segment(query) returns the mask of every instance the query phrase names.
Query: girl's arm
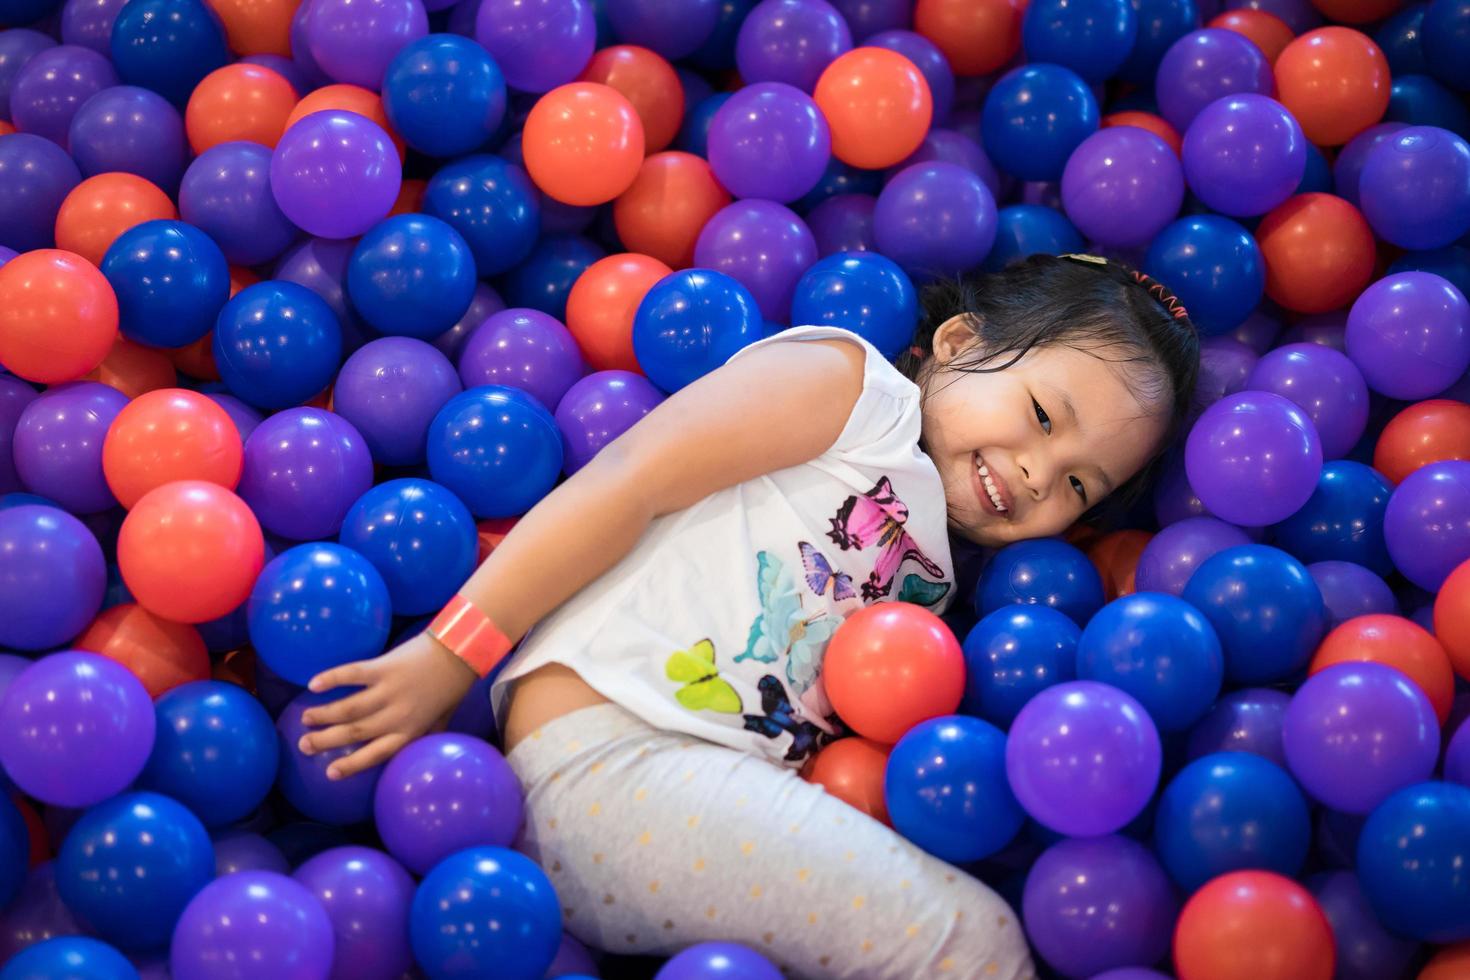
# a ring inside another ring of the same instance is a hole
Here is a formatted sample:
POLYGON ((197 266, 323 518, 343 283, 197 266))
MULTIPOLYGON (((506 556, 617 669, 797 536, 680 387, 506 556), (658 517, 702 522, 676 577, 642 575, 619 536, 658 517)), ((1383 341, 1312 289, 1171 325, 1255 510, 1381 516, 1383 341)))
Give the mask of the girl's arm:
MULTIPOLYGON (((460 591, 513 641, 626 555, 656 516, 680 510, 723 488, 815 458, 836 443, 862 390, 865 352, 858 344, 841 339, 772 344, 731 362, 669 397, 522 517, 460 591)), ((363 747, 332 764, 328 774, 338 779, 381 763, 453 710, 476 679, 470 668, 425 632, 372 660, 347 664, 321 673, 310 682, 313 692, 349 685, 363 690, 306 712, 304 723, 325 728, 302 737, 300 748, 308 754, 357 743, 363 747)))

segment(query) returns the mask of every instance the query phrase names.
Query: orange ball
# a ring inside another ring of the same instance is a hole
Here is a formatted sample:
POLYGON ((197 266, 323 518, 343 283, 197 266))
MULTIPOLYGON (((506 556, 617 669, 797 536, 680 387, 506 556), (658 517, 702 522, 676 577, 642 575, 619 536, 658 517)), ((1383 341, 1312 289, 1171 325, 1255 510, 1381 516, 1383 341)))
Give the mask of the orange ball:
POLYGON ((185 623, 208 622, 232 611, 246 600, 263 565, 264 545, 260 526, 247 505, 235 494, 215 484, 201 481, 180 481, 159 486, 137 501, 124 520, 118 538, 118 560, 123 580, 140 605, 163 618, 185 623))
POLYGON ((829 643, 822 666, 827 696, 839 716, 858 734, 890 746, 916 724, 931 718, 954 713, 964 693, 965 667, 962 649, 947 625, 934 614, 917 605, 900 602, 880 602, 853 613, 839 626, 829 643))
POLYGON ((220 374, 214 359, 212 348, 213 330, 197 341, 185 347, 167 350, 167 353, 176 369, 189 377, 201 380, 220 380, 220 374))
POLYGON ((1418 974, 1417 980, 1465 980, 1470 977, 1470 941, 1441 948, 1418 974))
POLYGON ((80 379, 99 366, 110 352, 118 330, 118 307, 114 291, 98 269, 76 253, 55 249, 42 249, 20 254, 0 268, 0 366, 27 380, 51 385, 80 379))
POLYGON ((153 699, 185 683, 210 679, 211 662, 203 639, 193 626, 161 619, 135 603, 125 603, 102 611, 80 638, 71 645, 77 649, 98 653, 123 665, 137 677, 153 699))
POLYGON ((324 86, 302 97, 288 115, 283 132, 306 116, 316 112, 334 110, 354 112, 371 120, 383 129, 394 143, 401 161, 406 157, 406 146, 389 121, 380 96, 370 90, 357 86, 343 83, 324 86))
POLYGON ((664 150, 675 139, 683 119, 685 100, 682 84, 671 64, 661 56, 649 49, 633 45, 619 45, 605 48, 595 54, 578 80, 606 85, 621 93, 633 106, 643 126, 646 154, 664 150))
POLYGON ((1281 306, 1299 313, 1326 313, 1349 305, 1372 279, 1377 257, 1372 231, 1360 212, 1348 201, 1328 193, 1310 193, 1292 197, 1267 214, 1257 227, 1256 238, 1266 263, 1266 294, 1281 306))
POLYGON ((1448 716, 1454 697, 1454 673, 1446 650, 1434 636, 1412 621, 1403 617, 1384 614, 1373 614, 1348 619, 1330 632, 1320 645, 1310 665, 1309 674, 1313 675, 1337 663, 1372 662, 1395 668, 1410 678, 1428 697, 1442 725, 1448 716))
POLYGON ((546 93, 534 105, 523 128, 522 147, 526 169, 539 188, 553 198, 567 204, 589 206, 611 201, 629 188, 637 177, 645 153, 645 133, 637 110, 623 94, 606 85, 589 82, 573 82, 546 93))
POLYGON ((131 508, 145 493, 165 484, 181 480, 206 481, 233 490, 240 480, 243 462, 243 447, 238 430, 226 411, 205 395, 184 389, 172 388, 148 393, 134 399, 119 412, 109 428, 103 446, 102 460, 104 475, 113 494, 124 508, 131 508))
POLYGON ((884 781, 889 747, 861 737, 842 738, 822 749, 802 772, 803 778, 814 784, 820 785, 831 795, 891 827, 884 796, 884 781))
POLYGON ((100 365, 85 376, 85 380, 97 381, 115 388, 132 398, 157 389, 173 387, 178 383, 174 365, 167 352, 135 343, 118 333, 109 353, 100 365))
POLYGON ((392 216, 419 212, 427 189, 427 182, 421 179, 415 179, 409 178, 402 181, 398 196, 388 216, 392 216))
POLYGON ((0 136, 14 134, 16 131, 12 124, 4 120, 0 120, 0 136))
POLYGON ((593 371, 616 369, 642 373, 633 350, 633 321, 639 304, 653 285, 672 272, 668 265, 650 256, 633 253, 620 253, 603 258, 590 266, 579 276, 568 295, 566 324, 593 371))
POLYGON ((1470 405, 1449 399, 1436 399, 1413 404, 1399 412, 1384 428, 1375 446, 1373 467, 1395 484, 1425 465, 1446 460, 1470 460, 1470 405))
POLYGON ((882 169, 903 161, 918 149, 930 128, 933 114, 932 98, 926 79, 912 61, 897 52, 877 47, 858 47, 834 59, 820 75, 812 96, 830 125, 832 154, 846 164, 865 169, 882 169))
POLYGON ((272 54, 291 57, 290 31, 291 23, 301 0, 206 0, 207 4, 221 20, 225 29, 228 46, 237 56, 272 54))
POLYGON ((1446 653, 1454 670, 1463 678, 1470 680, 1470 559, 1452 571, 1442 584, 1436 598, 1433 611, 1434 637, 1446 653))
POLYGON ((1086 554, 1097 569, 1102 579, 1107 602, 1122 596, 1136 592, 1135 576, 1140 555, 1152 537, 1151 533, 1134 529, 1126 529, 1108 533, 1086 548, 1086 554))
POLYGON ((283 76, 265 67, 247 63, 237 63, 215 70, 200 81, 189 98, 185 114, 185 125, 191 147, 197 155, 218 144, 233 141, 248 141, 274 148, 285 130, 287 121, 298 100, 296 91, 283 76))
POLYGON ((1174 961, 1179 980, 1332 980, 1335 963, 1334 932, 1317 902, 1303 886, 1281 875, 1265 871, 1236 871, 1216 877, 1197 890, 1182 909, 1174 932, 1174 961))
POLYGON ((1111 114, 1102 118, 1101 123, 1102 128, 1117 126, 1131 126, 1143 129, 1159 137, 1179 156, 1182 152, 1182 139, 1174 127, 1161 117, 1151 113, 1130 110, 1111 114))
POLYGON ((1312 0, 1312 5, 1328 19, 1335 22, 1350 24, 1369 24, 1389 16, 1399 9, 1404 0, 1312 0))
POLYGON ((124 232, 146 221, 177 219, 178 215, 173 203, 166 193, 144 178, 128 173, 111 172, 97 175, 80 182, 63 201, 56 217, 55 238, 58 248, 76 253, 99 267, 108 248, 124 232))
POLYGON ((477 564, 483 562, 503 540, 520 518, 514 517, 508 518, 491 518, 480 521, 477 526, 478 532, 478 553, 477 564))
POLYGON ((1279 99, 1299 122, 1307 139, 1321 146, 1341 146, 1382 118, 1390 99, 1390 71, 1384 54, 1369 36, 1347 27, 1328 26, 1304 34, 1289 43, 1276 60, 1274 67, 1279 99))
POLYGON ((709 219, 732 200, 731 196, 717 181, 708 162, 699 156, 678 151, 653 154, 645 159, 634 182, 614 203, 614 221, 619 238, 630 251, 651 256, 676 270, 691 266, 698 236, 709 219))
POLYGON ((1278 17, 1265 11, 1244 8, 1224 12, 1212 19, 1206 26, 1215 29, 1231 30, 1245 37, 1256 45, 1266 57, 1268 63, 1274 64, 1282 51, 1296 37, 1290 26, 1278 17))
POLYGON ((946 57, 955 74, 965 76, 981 76, 995 71, 1010 61, 1020 48, 1022 20, 1028 0, 918 0, 913 9, 914 30, 935 44, 946 57))
POLYGON ((32 805, 18 791, 13 793, 10 798, 22 815, 28 831, 29 845, 28 865, 32 868, 50 859, 52 855, 49 837, 43 821, 32 805))

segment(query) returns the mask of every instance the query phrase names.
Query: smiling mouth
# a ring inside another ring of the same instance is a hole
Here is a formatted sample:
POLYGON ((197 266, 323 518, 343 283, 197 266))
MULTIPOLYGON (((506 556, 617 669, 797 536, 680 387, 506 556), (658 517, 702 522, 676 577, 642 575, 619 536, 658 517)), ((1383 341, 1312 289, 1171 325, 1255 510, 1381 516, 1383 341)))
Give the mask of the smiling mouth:
POLYGON ((972 456, 972 476, 982 508, 998 516, 1009 519, 1011 507, 1011 498, 1005 483, 998 474, 990 471, 985 461, 977 451, 972 456))

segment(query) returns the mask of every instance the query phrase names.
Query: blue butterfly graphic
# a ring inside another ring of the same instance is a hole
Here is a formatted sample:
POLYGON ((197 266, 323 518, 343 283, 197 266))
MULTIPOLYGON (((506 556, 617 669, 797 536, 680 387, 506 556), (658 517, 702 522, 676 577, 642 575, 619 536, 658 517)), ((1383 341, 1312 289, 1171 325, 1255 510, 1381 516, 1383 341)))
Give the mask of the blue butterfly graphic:
POLYGON ((840 571, 834 570, 829 560, 810 543, 802 541, 799 546, 807 583, 814 594, 823 595, 831 588, 834 600, 840 602, 856 598, 857 595, 852 586, 852 577, 840 571))

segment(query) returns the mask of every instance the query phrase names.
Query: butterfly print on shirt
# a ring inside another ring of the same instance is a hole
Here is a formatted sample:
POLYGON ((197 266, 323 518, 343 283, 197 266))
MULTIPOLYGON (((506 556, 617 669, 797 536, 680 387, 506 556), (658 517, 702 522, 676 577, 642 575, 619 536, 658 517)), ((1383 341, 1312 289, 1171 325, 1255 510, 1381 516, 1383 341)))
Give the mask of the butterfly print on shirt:
POLYGON ((826 535, 843 550, 860 550, 876 546, 883 549, 875 563, 873 571, 860 587, 864 602, 874 602, 890 594, 899 568, 906 561, 915 561, 928 576, 944 579, 944 571, 925 555, 904 527, 909 515, 908 508, 894 493, 890 479, 884 475, 872 489, 861 495, 849 496, 831 521, 832 530, 826 535))
POLYGON ((763 715, 747 714, 743 716, 745 729, 762 735, 770 739, 777 739, 783 732, 791 734, 793 740, 784 757, 786 761, 802 761, 834 739, 832 734, 807 721, 802 720, 792 706, 784 686, 776 676, 767 674, 758 683, 763 715))

